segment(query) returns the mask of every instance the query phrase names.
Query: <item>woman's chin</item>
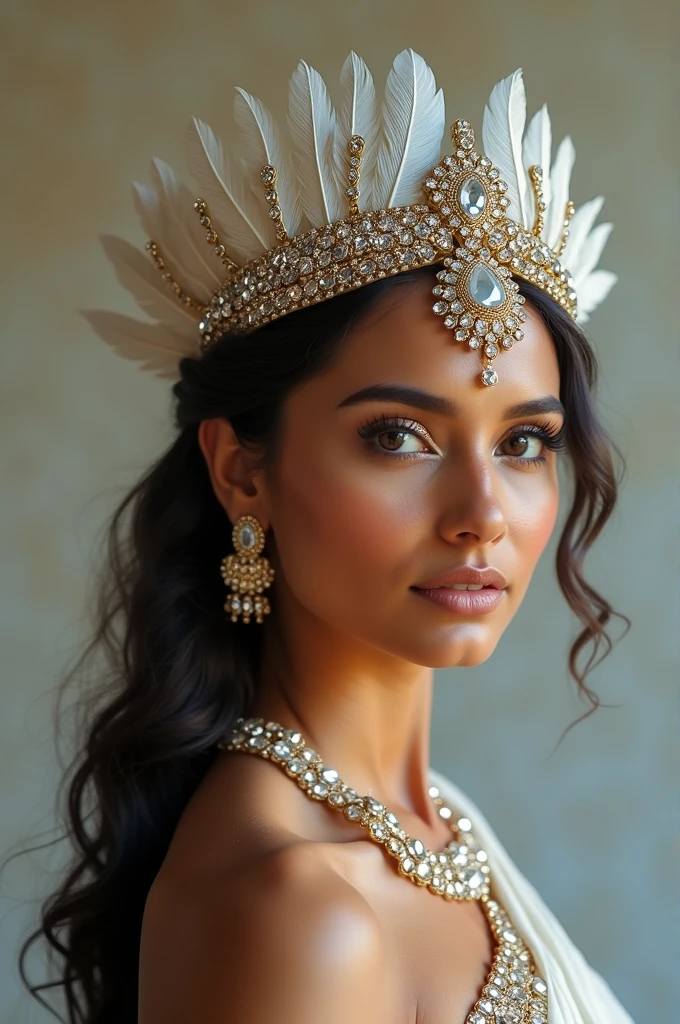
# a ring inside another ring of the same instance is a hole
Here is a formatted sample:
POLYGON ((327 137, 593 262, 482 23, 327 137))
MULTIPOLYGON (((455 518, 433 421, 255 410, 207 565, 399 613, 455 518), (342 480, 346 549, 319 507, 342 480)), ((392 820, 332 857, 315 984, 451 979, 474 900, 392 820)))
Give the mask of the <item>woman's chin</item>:
POLYGON ((420 653, 414 652, 414 657, 410 658, 414 663, 433 668, 474 667, 488 660, 498 644, 500 633, 487 627, 466 623, 463 636, 452 638, 450 628, 446 639, 438 643, 434 642, 425 649, 421 648, 420 653))

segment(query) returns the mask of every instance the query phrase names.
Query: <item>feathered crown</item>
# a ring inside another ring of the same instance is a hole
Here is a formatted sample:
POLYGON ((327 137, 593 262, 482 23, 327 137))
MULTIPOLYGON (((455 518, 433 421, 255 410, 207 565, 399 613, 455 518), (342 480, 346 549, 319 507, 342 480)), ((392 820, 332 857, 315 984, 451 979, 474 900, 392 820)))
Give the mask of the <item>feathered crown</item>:
POLYGON ((195 118, 189 126, 188 160, 202 198, 195 200, 166 162, 152 160, 150 187, 134 183, 135 206, 147 235, 147 256, 120 238, 106 236, 101 240, 119 278, 154 324, 99 310, 83 311, 96 332, 123 357, 134 359, 159 376, 176 378, 181 357, 199 354, 225 332, 245 333, 290 312, 413 268, 440 262, 433 309, 460 342, 482 353, 484 385, 498 382, 492 360, 522 338, 523 304, 513 273, 541 288, 582 324, 617 280, 612 272, 594 269, 613 225, 592 227, 604 200, 599 196, 575 210, 568 193, 575 153, 570 137, 563 138, 551 166, 551 125, 546 105, 534 115, 525 133, 526 100, 521 68, 493 88, 482 121, 483 156, 475 150, 475 136, 468 121, 458 119, 452 127, 453 152, 440 159, 445 103, 430 67, 410 48, 395 57, 380 108, 370 73, 363 61, 351 52, 340 73, 341 105, 334 110, 321 76, 302 60, 290 80, 287 137, 260 101, 237 87, 234 107, 241 151, 228 155, 209 126, 195 118))

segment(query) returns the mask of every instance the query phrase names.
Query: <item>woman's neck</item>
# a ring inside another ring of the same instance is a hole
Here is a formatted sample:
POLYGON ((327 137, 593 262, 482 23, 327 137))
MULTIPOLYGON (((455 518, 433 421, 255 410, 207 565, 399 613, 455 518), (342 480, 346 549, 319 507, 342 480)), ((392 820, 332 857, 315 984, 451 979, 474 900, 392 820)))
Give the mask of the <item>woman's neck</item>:
POLYGON ((295 615, 286 623, 272 619, 264 623, 262 664, 249 716, 276 721, 288 728, 297 728, 328 765, 336 769, 344 781, 359 792, 375 796, 392 809, 403 808, 429 822, 434 818, 434 806, 428 794, 429 742, 433 670, 395 658, 345 635, 334 634, 317 619, 295 615))

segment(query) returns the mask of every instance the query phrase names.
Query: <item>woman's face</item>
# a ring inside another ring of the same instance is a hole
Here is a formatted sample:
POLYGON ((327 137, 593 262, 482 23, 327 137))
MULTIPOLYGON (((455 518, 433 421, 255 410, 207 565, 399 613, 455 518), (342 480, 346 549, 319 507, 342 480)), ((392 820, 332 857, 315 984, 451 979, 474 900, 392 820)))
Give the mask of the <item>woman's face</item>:
POLYGON ((481 354, 462 348, 433 312, 430 282, 405 284, 384 296, 362 325, 347 335, 332 366, 294 391, 286 402, 280 452, 270 483, 270 514, 275 543, 266 552, 286 581, 272 601, 288 596, 329 627, 410 662, 431 667, 478 664, 487 658, 520 605, 537 562, 554 527, 558 505, 557 453, 564 415, 559 400, 559 372, 553 344, 544 324, 527 303, 524 339, 496 360, 499 383, 490 389, 480 383, 481 354), (455 583, 455 589, 424 587, 437 582, 455 583), (460 590, 469 581, 482 590, 460 590), (411 392, 390 398, 388 390, 411 392))

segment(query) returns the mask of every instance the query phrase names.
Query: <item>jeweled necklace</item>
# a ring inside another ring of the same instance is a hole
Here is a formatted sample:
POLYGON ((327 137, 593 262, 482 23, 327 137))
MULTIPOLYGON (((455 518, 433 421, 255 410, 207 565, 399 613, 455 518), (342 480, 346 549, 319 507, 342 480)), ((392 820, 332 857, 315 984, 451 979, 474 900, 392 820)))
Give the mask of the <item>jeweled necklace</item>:
POLYGON ((454 813, 434 786, 428 791, 437 806, 440 817, 449 824, 454 837, 440 853, 429 851, 419 839, 411 837, 401 828, 397 817, 373 797, 359 794, 340 779, 338 772, 324 763, 316 751, 308 747, 300 732, 258 718, 239 718, 231 732, 217 745, 220 749, 254 754, 278 764, 310 798, 343 812, 346 819, 359 825, 398 862, 399 873, 412 882, 447 900, 480 900, 497 943, 489 974, 481 994, 465 1024, 548 1024, 547 985, 537 974, 532 955, 503 908, 490 894, 491 872, 487 855, 475 838, 469 818, 461 817, 454 821, 454 813))

